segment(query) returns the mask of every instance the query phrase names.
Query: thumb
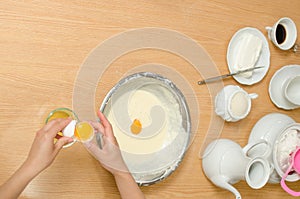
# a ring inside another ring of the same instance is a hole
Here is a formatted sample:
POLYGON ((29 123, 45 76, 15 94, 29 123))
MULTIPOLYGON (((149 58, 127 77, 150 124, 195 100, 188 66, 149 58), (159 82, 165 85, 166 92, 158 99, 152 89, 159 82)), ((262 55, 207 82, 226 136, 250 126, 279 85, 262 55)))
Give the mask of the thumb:
POLYGON ((67 137, 62 137, 59 139, 58 140, 55 145, 55 152, 58 153, 58 152, 64 145, 69 143, 73 141, 73 138, 67 137))

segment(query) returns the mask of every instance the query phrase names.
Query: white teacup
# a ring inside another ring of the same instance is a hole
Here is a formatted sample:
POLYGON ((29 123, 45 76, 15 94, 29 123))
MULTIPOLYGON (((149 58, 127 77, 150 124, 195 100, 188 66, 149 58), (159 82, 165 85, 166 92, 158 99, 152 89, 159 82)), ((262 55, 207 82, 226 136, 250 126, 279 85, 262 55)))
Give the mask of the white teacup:
POLYGON ((258 97, 257 93, 249 94, 241 88, 238 86, 232 85, 228 85, 223 88, 217 95, 215 99, 215 110, 216 114, 223 118, 225 121, 234 122, 240 120, 244 118, 249 114, 251 107, 251 99, 254 99, 258 97))
POLYGON ((288 18, 289 17, 285 17, 280 19, 272 26, 274 27, 266 27, 266 29, 268 32, 268 36, 271 41, 279 48, 283 50, 288 50, 292 48, 295 44, 297 37, 297 29, 295 24, 292 19, 288 18))
POLYGON ((296 76, 292 77, 289 77, 291 78, 287 79, 283 87, 283 94, 286 99, 292 103, 300 106, 300 76, 296 76))

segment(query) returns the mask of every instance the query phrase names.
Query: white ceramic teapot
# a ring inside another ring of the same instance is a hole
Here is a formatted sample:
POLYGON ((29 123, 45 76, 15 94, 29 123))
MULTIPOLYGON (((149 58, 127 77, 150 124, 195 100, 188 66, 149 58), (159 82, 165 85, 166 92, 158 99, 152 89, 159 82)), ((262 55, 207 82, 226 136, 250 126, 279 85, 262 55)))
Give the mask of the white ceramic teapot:
POLYGON ((228 139, 219 139, 210 143, 206 149, 203 156, 202 165, 205 174, 210 181, 217 186, 230 191, 235 195, 236 199, 240 199, 242 198, 238 190, 231 186, 241 180, 246 180, 247 183, 251 188, 258 189, 264 186, 267 182, 269 178, 270 171, 270 167, 268 161, 261 157, 257 157, 252 159, 246 156, 248 150, 254 147, 255 145, 260 144, 266 142, 262 140, 261 142, 253 144, 252 146, 247 146, 242 149, 240 145, 228 139))

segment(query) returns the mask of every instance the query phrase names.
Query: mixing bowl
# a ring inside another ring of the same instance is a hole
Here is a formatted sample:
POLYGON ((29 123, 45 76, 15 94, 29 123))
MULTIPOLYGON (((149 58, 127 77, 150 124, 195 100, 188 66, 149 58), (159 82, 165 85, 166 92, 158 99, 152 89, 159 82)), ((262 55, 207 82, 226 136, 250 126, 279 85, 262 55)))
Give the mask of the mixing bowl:
POLYGON ((129 170, 132 174, 136 182, 140 185, 150 185, 160 181, 166 178, 176 169, 183 158, 190 142, 191 128, 191 122, 189 109, 184 96, 172 81, 157 74, 149 72, 141 72, 126 77, 121 80, 108 92, 103 101, 100 109, 107 117, 111 123, 122 153, 123 158, 129 170), (142 130, 139 134, 135 134, 130 131, 130 127, 135 119, 141 120, 142 130))

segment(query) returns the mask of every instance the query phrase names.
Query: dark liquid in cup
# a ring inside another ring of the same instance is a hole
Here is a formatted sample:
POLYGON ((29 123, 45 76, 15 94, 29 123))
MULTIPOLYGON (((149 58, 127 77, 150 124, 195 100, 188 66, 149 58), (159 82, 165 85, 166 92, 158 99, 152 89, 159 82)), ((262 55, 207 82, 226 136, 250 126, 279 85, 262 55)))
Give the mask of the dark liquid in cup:
POLYGON ((278 44, 281 44, 285 41, 286 37, 286 31, 284 26, 280 24, 279 23, 276 29, 276 40, 278 44))

